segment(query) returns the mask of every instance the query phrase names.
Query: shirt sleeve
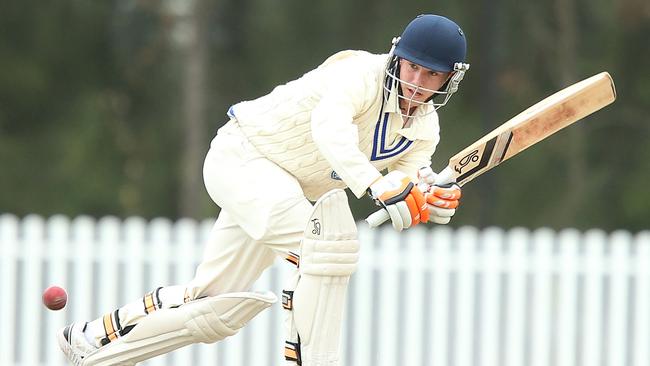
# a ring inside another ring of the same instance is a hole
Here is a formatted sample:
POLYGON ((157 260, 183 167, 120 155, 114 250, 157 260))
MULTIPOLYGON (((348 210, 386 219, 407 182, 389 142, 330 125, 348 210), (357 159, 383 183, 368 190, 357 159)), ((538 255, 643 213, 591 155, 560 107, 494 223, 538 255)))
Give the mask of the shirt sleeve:
POLYGON ((311 113, 311 127, 313 140, 324 157, 357 198, 362 197, 369 186, 383 175, 369 162, 367 158, 359 149, 358 127, 352 122, 354 117, 370 105, 374 101, 382 96, 376 74, 369 71, 370 67, 360 67, 355 61, 337 63, 326 68, 323 72, 322 86, 323 86, 321 99, 311 113))

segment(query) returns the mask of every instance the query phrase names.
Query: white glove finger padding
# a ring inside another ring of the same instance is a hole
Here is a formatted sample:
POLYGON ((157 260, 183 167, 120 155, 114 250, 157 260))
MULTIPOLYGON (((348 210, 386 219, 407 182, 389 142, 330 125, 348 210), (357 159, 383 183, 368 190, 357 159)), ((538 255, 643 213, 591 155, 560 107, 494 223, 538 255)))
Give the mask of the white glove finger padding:
POLYGON ((452 217, 455 213, 455 209, 442 208, 428 204, 429 214, 430 212, 430 217, 452 217))
POLYGON ((429 211, 430 217, 429 215, 429 220, 437 224, 445 224, 449 223, 456 210, 454 209, 449 209, 437 207, 429 204, 427 206, 429 211))
POLYGON ((402 231, 402 230, 410 227, 412 223, 411 216, 410 212, 406 203, 402 201, 395 204, 389 205, 385 207, 385 208, 389 214, 394 229, 398 231, 402 231))
POLYGON ((444 225, 449 223, 451 219, 451 217, 445 217, 431 216, 429 220, 429 221, 437 224, 444 225))

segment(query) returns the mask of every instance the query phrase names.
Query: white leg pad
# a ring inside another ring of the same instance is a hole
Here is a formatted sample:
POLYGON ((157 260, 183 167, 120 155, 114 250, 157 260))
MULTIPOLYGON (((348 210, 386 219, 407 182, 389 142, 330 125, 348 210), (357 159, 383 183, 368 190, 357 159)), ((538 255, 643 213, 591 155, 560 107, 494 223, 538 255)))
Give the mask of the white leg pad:
POLYGON ((130 366, 142 361, 193 343, 214 343, 234 334, 256 315, 276 302, 276 297, 272 292, 260 293, 239 292, 226 294, 195 300, 175 308, 161 309, 145 317, 127 334, 84 358, 80 365, 87 366, 110 366, 115 365, 130 366))
POLYGON ((300 276, 293 294, 293 323, 299 339, 298 364, 305 366, 336 366, 340 364, 340 333, 346 301, 347 288, 350 276, 357 269, 359 246, 356 225, 349 207, 346 194, 341 190, 334 190, 327 193, 317 201, 309 221, 301 246, 299 269, 300 276))

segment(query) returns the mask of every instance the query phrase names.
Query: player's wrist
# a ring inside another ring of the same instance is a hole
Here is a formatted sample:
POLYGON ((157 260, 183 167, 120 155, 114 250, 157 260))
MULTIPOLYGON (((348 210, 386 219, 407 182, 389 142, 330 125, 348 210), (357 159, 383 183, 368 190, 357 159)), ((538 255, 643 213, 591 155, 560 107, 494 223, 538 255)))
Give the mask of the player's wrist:
POLYGON ((389 204, 405 199, 412 189, 414 185, 406 175, 398 171, 392 171, 378 179, 368 187, 368 191, 372 198, 380 200, 389 204))

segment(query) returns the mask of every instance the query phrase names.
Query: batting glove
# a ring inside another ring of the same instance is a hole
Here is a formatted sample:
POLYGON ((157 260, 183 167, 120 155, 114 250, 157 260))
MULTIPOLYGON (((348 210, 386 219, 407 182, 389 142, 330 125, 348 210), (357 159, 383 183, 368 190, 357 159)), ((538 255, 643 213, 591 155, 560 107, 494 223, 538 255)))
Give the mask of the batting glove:
POLYGON ((449 183, 451 184, 439 185, 432 185, 425 194, 427 207, 429 214, 429 220, 438 224, 445 224, 449 223, 459 205, 459 200, 461 196, 461 189, 456 183, 449 183))
POLYGON ((429 220, 438 224, 445 224, 449 223, 459 205, 459 200, 461 197, 461 187, 454 183, 442 184, 434 185, 437 175, 430 167, 420 168, 418 172, 419 181, 418 186, 424 195, 429 213, 429 220))
POLYGON ((384 208, 388 212, 393 226, 395 230, 400 231, 416 225, 421 222, 428 222, 430 211, 423 195, 419 188, 404 173, 397 171, 392 171, 375 182, 368 188, 368 192, 378 205, 384 208))

